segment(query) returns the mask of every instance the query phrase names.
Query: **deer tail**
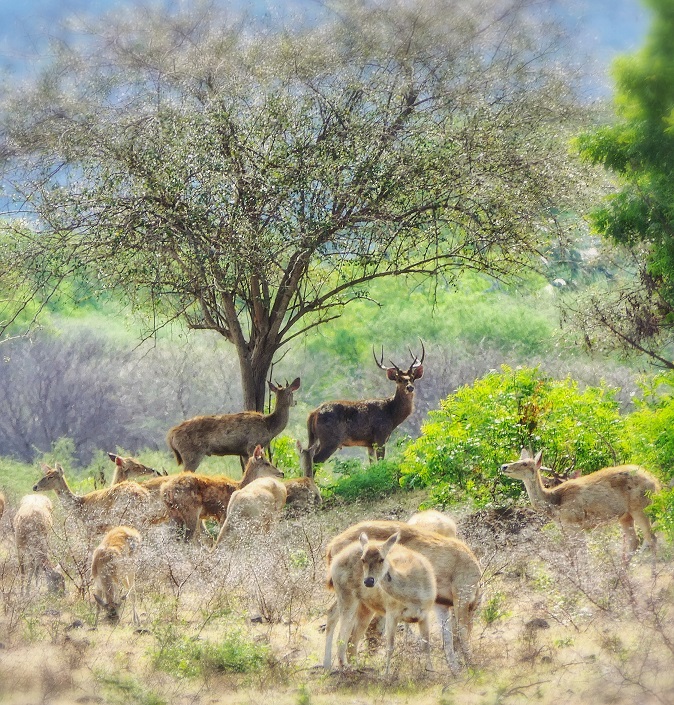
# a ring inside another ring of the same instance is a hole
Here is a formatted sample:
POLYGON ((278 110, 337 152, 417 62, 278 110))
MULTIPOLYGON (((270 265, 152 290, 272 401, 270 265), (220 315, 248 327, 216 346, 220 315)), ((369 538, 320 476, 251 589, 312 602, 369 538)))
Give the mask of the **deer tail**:
POLYGON ((315 412, 309 414, 307 421, 308 445, 309 449, 313 445, 316 438, 316 418, 317 416, 315 412))
POLYGON ((167 442, 175 457, 176 461, 178 465, 182 465, 183 461, 182 457, 179 451, 173 443, 173 435, 170 431, 167 437, 167 442))

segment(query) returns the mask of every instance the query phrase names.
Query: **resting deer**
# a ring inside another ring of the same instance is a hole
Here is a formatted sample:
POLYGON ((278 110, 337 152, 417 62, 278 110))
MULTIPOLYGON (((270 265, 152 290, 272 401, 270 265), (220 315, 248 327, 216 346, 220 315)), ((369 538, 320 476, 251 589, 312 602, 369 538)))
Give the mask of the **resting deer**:
POLYGON ((105 531, 121 523, 144 526, 163 520, 152 513, 149 491, 135 482, 123 482, 104 489, 96 490, 83 495, 75 495, 67 484, 63 468, 57 463, 55 469, 43 464, 44 476, 34 485, 33 491, 42 491, 53 490, 59 498, 66 512, 76 517, 98 531, 105 531))
POLYGON ((434 509, 428 509, 413 514, 408 521, 408 524, 432 531, 451 538, 456 538, 457 534, 457 529, 456 522, 449 516, 434 509))
MULTIPOLYGON (((435 608, 440 627, 446 659, 452 670, 456 670, 457 662, 454 650, 454 639, 451 632, 449 608, 453 609, 456 642, 467 664, 470 658, 470 642, 474 613, 481 599, 481 571, 478 561, 468 546, 461 541, 419 528, 400 521, 373 520, 361 522, 350 527, 331 540, 326 549, 326 559, 329 566, 336 555, 347 546, 358 540, 361 533, 366 533, 370 540, 384 541, 397 532, 399 535, 398 543, 421 554, 430 561, 435 574, 437 589, 435 608)), ((334 631, 339 618, 337 606, 334 602, 329 609, 326 630, 326 655, 324 666, 330 668, 331 643, 334 631)))
MULTIPOLYGON (((340 628, 338 640, 338 662, 341 668, 347 666, 347 644, 351 641, 353 654, 357 653, 357 646, 373 616, 377 614, 384 615, 387 650, 385 674, 389 673, 396 629, 399 622, 416 622, 425 647, 427 669, 431 670, 429 618, 436 599, 437 588, 434 569, 429 560, 419 553, 399 544, 400 533, 395 533, 385 541, 370 541, 366 533, 361 533, 358 542, 352 542, 332 557, 328 575, 328 587, 335 591, 340 628)), ((326 631, 326 648, 323 665, 328 669, 331 665, 332 634, 326 631)))
POLYGON ((160 489, 160 494, 172 519, 185 527, 185 536, 187 540, 197 538, 200 521, 207 518, 212 518, 222 524, 226 516, 227 507, 233 493, 259 477, 284 477, 282 473, 264 457, 262 447, 258 444, 246 466, 241 480, 237 481, 225 476, 212 476, 187 472, 168 477, 160 489))
POLYGON ((291 478, 284 481, 287 492, 286 506, 293 512, 301 512, 310 510, 321 506, 322 502, 320 491, 315 482, 314 476, 313 459, 317 447, 317 443, 307 448, 303 447, 298 439, 296 446, 299 457, 299 465, 303 475, 298 478, 291 478))
POLYGON ((111 481, 111 485, 119 484, 121 482, 131 480, 142 477, 162 478, 167 476, 165 472, 163 473, 142 464, 134 458, 130 457, 123 457, 113 453, 108 453, 108 456, 115 465, 115 470, 111 481))
POLYGON ((141 544, 141 534, 134 528, 127 526, 119 526, 108 531, 92 554, 91 567, 91 575, 93 586, 93 593, 97 606, 95 627, 98 623, 99 610, 104 609, 108 621, 119 622, 119 612, 123 602, 130 594, 132 599, 133 621, 137 626, 140 622, 136 609, 135 588, 135 563, 134 556, 141 544))
POLYGON ((53 507, 48 497, 41 495, 26 495, 22 499, 13 519, 13 525, 21 582, 21 589, 22 593, 28 589, 33 579, 38 584, 40 573, 44 573, 49 593, 65 594, 65 578, 54 565, 50 559, 49 537, 53 529, 53 521, 52 517, 53 507))
POLYGON ((524 484, 533 507, 544 512, 563 526, 573 529, 590 529, 607 522, 618 521, 621 526, 626 546, 626 555, 633 553, 639 545, 634 523, 640 528, 644 535, 644 544, 654 549, 656 540, 644 508, 651 503, 651 494, 661 489, 658 480, 638 465, 624 465, 604 468, 595 472, 566 481, 550 489, 544 487, 540 473, 542 458, 542 450, 532 457, 529 451, 523 448, 519 460, 501 465, 501 471, 509 477, 521 480, 524 484))
POLYGON ((294 405, 293 393, 300 387, 300 377, 282 388, 269 381, 269 387, 276 397, 274 412, 266 415, 258 412, 248 411, 231 414, 193 417, 170 429, 167 435, 167 442, 174 454, 178 465, 183 465, 185 471, 194 472, 206 456, 240 455, 243 464, 252 454, 257 445, 265 446, 286 427, 289 417, 289 408, 294 405))
POLYGON ((319 463, 325 461, 338 449, 349 446, 363 446, 367 448, 370 461, 385 458, 385 445, 394 429, 398 426, 412 413, 415 389, 414 382, 423 376, 423 361, 425 354, 422 342, 422 356, 420 360, 412 354, 413 362, 405 372, 392 362, 393 366, 388 368, 383 365, 383 350, 381 360, 374 359, 378 366, 387 373, 387 378, 396 383, 396 391, 393 397, 382 399, 324 402, 309 414, 307 421, 309 445, 319 444, 314 457, 314 462, 319 463))
POLYGON ((252 533, 269 532, 279 520, 287 498, 287 492, 285 484, 273 477, 260 477, 232 493, 226 512, 226 517, 215 543, 215 548, 225 538, 230 538, 243 530, 252 533))

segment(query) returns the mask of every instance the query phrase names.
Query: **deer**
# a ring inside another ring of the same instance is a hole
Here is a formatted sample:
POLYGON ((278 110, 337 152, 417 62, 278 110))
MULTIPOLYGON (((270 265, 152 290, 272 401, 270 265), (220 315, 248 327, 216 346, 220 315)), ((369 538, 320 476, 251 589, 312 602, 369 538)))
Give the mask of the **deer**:
POLYGON ((115 468, 111 482, 111 485, 115 485, 121 482, 137 478, 144 477, 162 478, 167 476, 167 473, 159 471, 144 465, 134 458, 120 456, 114 453, 108 452, 109 459, 115 464, 115 468))
POLYGON ((43 495, 30 494, 23 497, 12 521, 14 533, 21 583, 22 595, 29 588, 33 578, 37 586, 41 572, 44 574, 49 594, 65 595, 65 579, 50 559, 49 537, 53 529, 53 506, 51 500, 43 495))
MULTIPOLYGON (((363 532, 372 540, 385 541, 395 533, 399 534, 398 543, 422 555, 430 561, 435 574, 437 589, 435 601, 435 611, 440 627, 445 657, 453 672, 459 669, 454 647, 455 640, 465 663, 470 662, 470 639, 474 614, 481 600, 481 584, 482 572, 476 556, 464 542, 401 521, 379 520, 368 520, 349 527, 330 541, 326 549, 326 561, 329 567, 335 556, 344 548, 358 540, 363 532), (450 607, 454 615, 453 630, 450 621, 450 607)), ((330 668, 332 638, 339 618, 339 611, 336 601, 328 610, 326 632, 326 652, 323 667, 330 668)))
POLYGON ((435 509, 429 509, 417 512, 408 519, 408 524, 423 528, 451 538, 456 538, 457 534, 457 528, 456 523, 453 518, 435 509))
POLYGON ((565 481, 549 489, 544 486, 541 476, 542 450, 533 457, 528 449, 522 448, 518 461, 502 464, 501 470, 505 475, 523 482, 532 505, 535 509, 543 512, 562 526, 574 531, 591 529, 602 524, 618 521, 622 529, 625 549, 624 554, 626 560, 640 546, 634 525, 640 528, 644 536, 644 545, 655 551, 656 539, 649 520, 643 509, 651 503, 651 495, 660 490, 660 484, 656 478, 639 465, 622 465, 603 468, 595 472, 565 481))
POLYGON ((248 532, 268 533, 279 520, 287 498, 286 484, 273 477, 260 477, 232 493, 226 512, 226 516, 215 543, 214 550, 225 537, 230 538, 238 532, 245 528, 248 532))
POLYGON ((6 501, 4 494, 0 491, 0 519, 1 519, 5 509, 6 501))
POLYGON ((305 449, 298 439, 296 445, 299 457, 299 464, 302 476, 298 478, 291 478, 284 480, 287 493, 286 507, 293 512, 304 512, 321 506, 322 500, 320 491, 315 482, 313 460, 318 445, 317 442, 305 449))
POLYGON ((283 473, 264 457, 262 446, 258 445, 254 449, 240 481, 224 476, 212 476, 189 472, 184 472, 177 475, 169 476, 160 488, 160 495, 166 506, 170 517, 180 525, 185 526, 185 540, 196 540, 198 536, 198 528, 202 519, 212 518, 222 524, 226 517, 227 507, 233 493, 261 476, 283 478, 283 473))
POLYGON ((387 378, 396 384, 396 391, 392 397, 384 399, 374 399, 351 401, 331 401, 322 403, 308 415, 307 422, 309 446, 319 443, 314 456, 314 463, 324 462, 339 448, 351 446, 366 446, 370 462, 383 459, 385 455, 385 446, 395 428, 401 424, 413 412, 415 382, 422 377, 425 352, 422 341, 422 356, 420 360, 410 351, 413 361, 409 368, 404 371, 391 361, 392 367, 386 367, 383 363, 383 347, 380 361, 376 356, 373 347, 373 356, 378 367, 387 373, 387 378))
POLYGON ((265 446, 286 427, 289 419, 289 408, 295 404, 293 395, 300 387, 300 377, 283 387, 269 381, 268 385, 276 398, 274 411, 268 414, 252 411, 247 411, 231 414, 199 416, 186 420, 170 429, 167 435, 167 442, 174 455, 178 465, 182 465, 185 471, 194 473, 205 456, 239 455, 243 467, 257 445, 265 446))
POLYGON ((120 609, 124 600, 131 594, 132 601, 133 623, 138 626, 140 622, 136 609, 134 557, 142 543, 141 535, 135 528, 122 525, 109 530, 92 554, 91 565, 91 574, 93 593, 97 608, 94 627, 98 625, 99 612, 103 610, 108 621, 116 623, 120 620, 120 609))
POLYGON ((83 521, 97 532, 103 532, 123 522, 128 524, 145 526, 164 520, 164 516, 155 516, 151 506, 151 499, 148 490, 135 482, 125 481, 107 488, 93 491, 83 495, 74 494, 68 485, 63 468, 57 463, 54 468, 42 464, 44 475, 33 487, 34 492, 53 490, 59 498, 66 512, 83 521))
MULTIPOLYGON (((366 533, 362 531, 357 542, 352 542, 333 556, 328 573, 328 588, 335 591, 337 606, 337 618, 340 623, 338 642, 338 663, 341 668, 347 667, 347 645, 351 640, 353 656, 372 617, 376 614, 384 615, 387 648, 385 674, 389 673, 398 622, 418 623, 420 635, 424 643, 427 670, 431 670, 430 631, 430 616, 436 600, 437 588, 434 569, 429 560, 420 553, 399 544, 400 533, 396 532, 384 541, 371 541, 366 533)), ((332 634, 326 631, 326 648, 323 665, 330 669, 332 658, 332 634)))

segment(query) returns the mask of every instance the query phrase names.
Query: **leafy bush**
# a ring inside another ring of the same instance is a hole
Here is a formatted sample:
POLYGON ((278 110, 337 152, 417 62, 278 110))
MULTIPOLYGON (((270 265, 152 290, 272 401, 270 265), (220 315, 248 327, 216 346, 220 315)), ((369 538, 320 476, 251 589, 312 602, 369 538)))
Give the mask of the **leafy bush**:
POLYGON ((544 451, 544 462, 558 472, 571 465, 588 472, 621 461, 626 455, 626 445, 623 439, 624 421, 619 412, 614 390, 604 385, 579 390, 577 382, 570 379, 555 380, 535 368, 511 368, 503 365, 500 372, 492 371, 470 386, 464 386, 441 402, 440 409, 429 413, 429 420, 422 428, 421 436, 405 449, 401 471, 403 487, 433 487, 433 502, 445 504, 471 498, 479 505, 509 497, 518 497, 523 491, 523 483, 508 479, 500 473, 500 465, 518 457, 521 447, 544 451))
POLYGON ((151 655, 155 667, 168 673, 175 674, 188 678, 192 678, 217 672, 238 673, 259 672, 269 661, 270 649, 268 645, 255 643, 240 631, 236 630, 229 633, 218 643, 188 637, 180 635, 170 626, 159 634, 159 647, 151 655))
POLYGON ((392 460, 381 460, 365 467, 360 460, 350 459, 348 460, 335 460, 333 472, 338 476, 332 483, 322 488, 322 493, 325 500, 336 497, 349 501, 378 499, 392 494, 400 490, 400 467, 399 462, 392 460))

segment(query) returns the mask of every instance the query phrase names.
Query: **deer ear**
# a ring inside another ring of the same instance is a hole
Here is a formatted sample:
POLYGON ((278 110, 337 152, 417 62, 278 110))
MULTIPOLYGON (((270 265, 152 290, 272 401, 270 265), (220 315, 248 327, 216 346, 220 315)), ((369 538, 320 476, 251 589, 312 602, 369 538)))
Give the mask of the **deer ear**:
POLYGON ((526 460, 531 458, 530 452, 529 452, 527 448, 523 447, 522 447, 520 456, 520 460, 526 460))
POLYGON ((262 446, 258 444, 255 448, 253 454, 253 455, 256 459, 260 459, 263 455, 263 451, 262 446))
POLYGON ((51 472, 52 468, 46 464, 42 463, 41 466, 41 468, 42 470, 45 475, 51 472))
POLYGON ((392 367, 393 368, 387 368, 387 378, 392 381, 397 381, 397 372, 396 368, 392 367))
POLYGON ((268 385, 270 390, 275 393, 279 391, 278 387, 270 380, 268 380, 268 385))
POLYGON ((59 463, 56 463, 55 468, 55 469, 59 475, 64 475, 64 471, 62 467, 59 463))
POLYGON ((109 458, 112 462, 116 462, 116 461, 118 457, 115 453, 108 452, 107 454, 109 458))
POLYGON ((359 539, 360 543, 363 548, 367 545, 369 540, 367 534, 363 532, 363 533, 360 534, 359 539))
POLYGON ((414 369, 414 379, 420 379, 423 375, 423 367, 424 366, 420 365, 414 369))
POLYGON ((290 390, 294 392, 295 391, 300 388, 300 378, 298 377, 291 383, 290 388, 290 390))
POLYGON ((121 457, 120 456, 116 456, 115 460, 115 464, 120 467, 123 465, 123 461, 121 457))
POLYGON ((540 468, 542 464, 542 455, 543 451, 541 450, 535 455, 534 460, 534 462, 538 470, 540 468))
POLYGON ((382 547, 381 552, 384 558, 385 558, 390 550, 398 541, 400 536, 400 532, 398 531, 386 540, 382 547))

